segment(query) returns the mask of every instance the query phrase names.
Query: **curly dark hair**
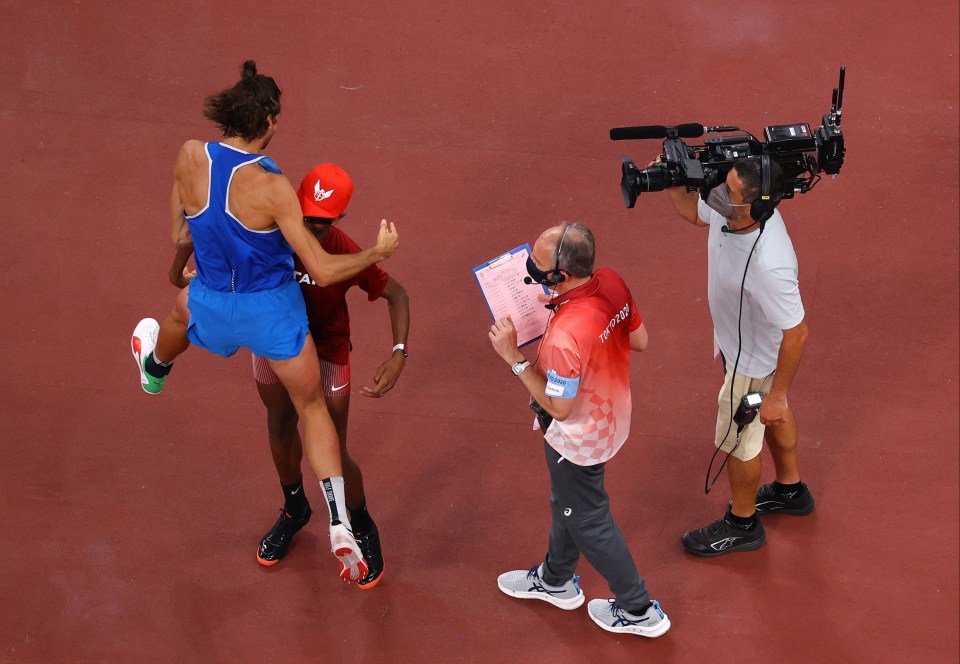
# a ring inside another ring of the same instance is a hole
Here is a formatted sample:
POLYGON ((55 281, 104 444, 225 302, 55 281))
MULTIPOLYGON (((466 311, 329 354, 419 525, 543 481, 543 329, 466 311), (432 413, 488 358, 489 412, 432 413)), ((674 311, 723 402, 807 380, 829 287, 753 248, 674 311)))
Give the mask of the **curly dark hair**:
POLYGON ((268 117, 279 115, 281 91, 272 77, 257 74, 256 62, 249 60, 243 63, 241 80, 231 88, 205 98, 204 116, 216 123, 223 133, 224 137, 241 137, 246 141, 252 141, 265 135, 269 127, 268 117))

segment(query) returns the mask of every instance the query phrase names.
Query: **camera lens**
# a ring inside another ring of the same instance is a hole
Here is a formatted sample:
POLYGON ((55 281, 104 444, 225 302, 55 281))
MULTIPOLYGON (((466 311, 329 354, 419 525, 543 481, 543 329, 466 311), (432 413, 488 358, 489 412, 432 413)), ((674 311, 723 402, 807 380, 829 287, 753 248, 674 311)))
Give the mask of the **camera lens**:
POLYGON ((667 169, 658 167, 650 167, 639 172, 639 185, 640 191, 652 192, 661 191, 670 186, 670 174, 667 169))

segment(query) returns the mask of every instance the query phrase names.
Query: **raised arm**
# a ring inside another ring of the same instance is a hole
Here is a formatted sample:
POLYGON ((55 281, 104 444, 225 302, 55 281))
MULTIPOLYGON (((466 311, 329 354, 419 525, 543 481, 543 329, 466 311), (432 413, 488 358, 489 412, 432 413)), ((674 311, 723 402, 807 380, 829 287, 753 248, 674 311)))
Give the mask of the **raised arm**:
POLYGON ((327 286, 355 276, 371 265, 387 258, 394 252, 398 244, 398 235, 394 225, 385 220, 381 220, 376 246, 354 254, 330 254, 323 250, 319 242, 305 226, 300 206, 293 188, 284 176, 270 174, 267 200, 271 212, 284 237, 302 261, 313 279, 321 286, 327 286))
POLYGON ((698 211, 699 192, 688 192, 682 187, 674 187, 667 190, 671 200, 675 208, 682 218, 696 226, 706 226, 708 225, 699 218, 698 211))

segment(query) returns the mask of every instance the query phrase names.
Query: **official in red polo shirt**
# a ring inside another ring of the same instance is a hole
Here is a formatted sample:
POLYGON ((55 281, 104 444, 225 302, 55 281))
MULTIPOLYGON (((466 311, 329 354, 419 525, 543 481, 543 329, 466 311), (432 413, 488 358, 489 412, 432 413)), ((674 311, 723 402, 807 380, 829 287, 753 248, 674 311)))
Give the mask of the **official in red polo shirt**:
POLYGON ((497 320, 488 333, 493 347, 527 389, 544 435, 544 448, 551 481, 552 526, 546 558, 532 569, 507 572, 498 577, 498 587, 509 596, 525 599, 541 599, 567 611, 580 607, 585 600, 575 572, 581 553, 606 580, 614 598, 592 600, 587 607, 591 619, 606 631, 656 637, 668 631, 671 623, 656 601, 652 601, 623 537, 612 516, 604 482, 605 465, 617 453, 629 435, 631 404, 629 372, 631 351, 644 351, 648 342, 647 331, 629 289, 617 273, 605 267, 594 271, 595 239, 585 224, 565 224, 546 230, 537 241, 526 265, 532 281, 550 288, 552 314, 532 365, 518 349, 516 331, 510 318, 497 320))

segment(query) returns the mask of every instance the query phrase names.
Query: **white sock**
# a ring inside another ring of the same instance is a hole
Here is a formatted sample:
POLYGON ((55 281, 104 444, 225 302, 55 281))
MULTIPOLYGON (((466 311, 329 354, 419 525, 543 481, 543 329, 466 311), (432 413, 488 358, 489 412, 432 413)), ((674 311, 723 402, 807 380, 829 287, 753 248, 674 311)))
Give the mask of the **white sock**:
POLYGON ((338 522, 342 523, 350 528, 349 512, 346 507, 344 484, 344 480, 342 475, 323 479, 320 483, 324 491, 330 515, 331 524, 334 525, 338 522))

